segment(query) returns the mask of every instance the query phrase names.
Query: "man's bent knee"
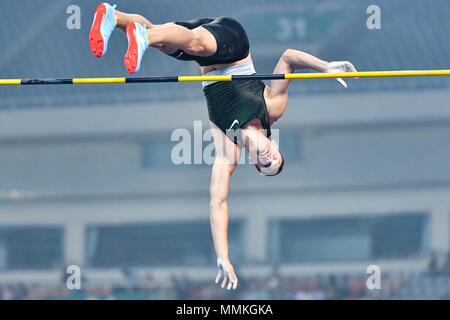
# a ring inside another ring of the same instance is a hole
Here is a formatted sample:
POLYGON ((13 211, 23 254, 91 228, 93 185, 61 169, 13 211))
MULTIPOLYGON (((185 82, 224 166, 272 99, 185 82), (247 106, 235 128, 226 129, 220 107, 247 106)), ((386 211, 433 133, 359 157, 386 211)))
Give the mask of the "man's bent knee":
POLYGON ((214 54, 217 49, 217 45, 214 36, 210 32, 203 28, 199 27, 191 31, 192 35, 191 39, 186 46, 185 51, 190 54, 198 56, 209 56, 214 54))

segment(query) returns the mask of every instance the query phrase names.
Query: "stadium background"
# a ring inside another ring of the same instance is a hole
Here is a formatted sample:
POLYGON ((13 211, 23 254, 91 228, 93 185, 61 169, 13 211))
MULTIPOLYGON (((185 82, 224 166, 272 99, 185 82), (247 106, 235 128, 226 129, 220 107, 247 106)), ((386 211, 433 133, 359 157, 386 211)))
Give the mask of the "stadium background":
MULTIPOLYGON (((194 120, 201 120, 207 129, 207 114, 200 83, 22 87, 0 87, 0 299, 203 299, 220 298, 243 299, 450 299, 450 107, 450 78, 439 77, 348 80, 349 88, 344 91, 335 80, 301 80, 291 83, 289 109, 279 123, 281 148, 287 160, 283 174, 274 178, 259 177, 251 166, 240 166, 231 181, 229 238, 231 258, 241 282, 236 292, 226 292, 213 285, 216 270, 208 217, 210 165, 175 165, 170 161, 172 131, 181 127, 193 132, 194 120), (80 265, 83 278, 82 290, 67 291, 64 280, 66 265, 80 265), (366 284, 368 265, 379 265, 382 277, 381 290, 368 290, 366 284)), ((445 0, 345 1, 330 0, 230 1, 131 1, 117 0, 118 10, 141 13, 156 23, 207 16, 231 15, 241 21, 248 32, 257 73, 271 73, 281 53, 288 48, 300 49, 329 60, 351 60, 359 71, 409 69, 449 69, 450 2, 445 0), (373 3, 381 6, 381 30, 368 30, 366 8, 373 3)), ((87 38, 96 1, 25 1, 0 1, 0 78, 128 76, 122 62, 127 39, 118 31, 113 34, 107 55, 99 60, 91 54, 87 38), (74 4, 81 7, 81 30, 68 30, 66 7, 74 4)), ((182 63, 151 50, 145 55, 140 75, 187 75, 200 74, 195 63, 182 63)))

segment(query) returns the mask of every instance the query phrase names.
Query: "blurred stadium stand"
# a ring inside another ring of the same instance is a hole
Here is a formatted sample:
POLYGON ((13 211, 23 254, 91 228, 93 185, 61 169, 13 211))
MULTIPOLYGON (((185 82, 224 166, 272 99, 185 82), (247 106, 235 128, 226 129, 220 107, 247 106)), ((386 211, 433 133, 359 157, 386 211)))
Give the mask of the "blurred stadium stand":
POLYGON ((82 290, 68 290, 63 282, 43 285, 33 285, 21 283, 12 283, 0 285, 0 299, 10 300, 15 299, 100 299, 104 300, 141 299, 189 299, 200 300, 204 299, 273 300, 287 299, 294 300, 369 300, 377 299, 394 300, 405 300, 416 299, 425 300, 450 299, 450 277, 449 270, 442 270, 433 274, 428 273, 390 274, 384 275, 382 280, 383 286, 380 290, 368 290, 366 284, 366 275, 356 273, 328 274, 318 274, 308 277, 301 277, 289 275, 283 275, 275 265, 267 275, 260 277, 241 277, 239 291, 218 290, 211 281, 193 280, 185 275, 177 277, 173 275, 170 279, 162 281, 157 279, 150 273, 139 275, 128 269, 123 269, 123 278, 116 281, 85 283, 82 290))
MULTIPOLYGON (((448 299, 450 293, 448 252, 450 245, 450 79, 443 77, 350 80, 346 91, 333 80, 294 81, 290 90, 290 102, 285 117, 273 128, 280 129, 280 147, 286 159, 285 173, 272 179, 261 178, 251 166, 240 166, 232 179, 229 235, 231 260, 239 270, 242 288, 230 296, 210 284, 215 275, 215 259, 208 222, 210 164, 175 166, 171 161, 171 151, 178 141, 170 138, 176 128, 185 128, 195 138, 194 121, 201 121, 203 131, 209 126, 200 84, 0 87, 0 298, 122 298, 165 299, 169 298, 304 299, 448 299), (85 279, 83 292, 64 290, 63 269, 69 264, 81 265, 85 279), (366 268, 373 263, 382 267, 382 290, 366 290, 366 268)), ((366 29, 368 1, 363 0, 195 1, 195 6, 184 1, 116 1, 120 10, 143 13, 156 23, 200 17, 228 15, 238 18, 247 28, 258 73, 271 73, 280 55, 288 47, 304 50, 328 60, 351 60, 359 70, 420 69, 449 69, 450 2, 446 0, 377 0, 382 10, 382 30, 366 29)), ((96 1, 76 0, 82 11, 82 30, 66 29, 66 9, 73 1, 26 0, 18 2, 0 2, 0 35, 0 78, 127 76, 122 60, 127 40, 118 30, 112 37, 108 54, 100 60, 91 55, 87 38, 96 1)), ((139 76, 154 75, 199 74, 195 63, 182 63, 151 50, 145 57, 139 76)))

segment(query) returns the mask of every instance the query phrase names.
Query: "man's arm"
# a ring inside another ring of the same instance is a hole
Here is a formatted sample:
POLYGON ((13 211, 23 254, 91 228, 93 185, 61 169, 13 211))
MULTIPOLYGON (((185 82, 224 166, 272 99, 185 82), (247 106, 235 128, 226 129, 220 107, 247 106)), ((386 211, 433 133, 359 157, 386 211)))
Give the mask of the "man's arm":
POLYGON ((227 260, 228 256, 227 229, 228 221, 228 211, 227 200, 229 189, 229 181, 233 167, 230 165, 221 161, 216 161, 213 166, 212 173, 210 191, 210 215, 211 229, 213 237, 216 254, 218 259, 227 260))
POLYGON ((219 270, 219 272, 216 278, 216 284, 223 277, 221 287, 224 288, 228 280, 228 290, 232 288, 235 289, 238 281, 228 257, 228 241, 227 237, 228 221, 228 210, 227 199, 229 191, 229 183, 230 177, 236 166, 236 164, 230 164, 224 159, 216 158, 213 168, 212 173, 210 192, 211 199, 210 204, 210 222, 214 245, 217 257, 217 263, 219 270))
POLYGON ((229 185, 230 177, 236 166, 236 164, 228 163, 225 159, 217 158, 213 166, 210 190, 211 199, 210 204, 210 222, 214 245, 217 257, 217 261, 219 272, 216 278, 216 284, 223 277, 221 287, 224 288, 228 280, 228 285, 227 289, 236 288, 238 281, 228 257, 228 241, 227 237, 228 219, 228 211, 227 200, 229 189, 229 185))
MULTIPOLYGON (((355 72, 356 70, 354 66, 348 61, 328 62, 320 59, 314 56, 304 52, 292 49, 287 49, 280 58, 278 63, 274 71, 274 74, 279 74, 292 73, 296 70, 303 69, 310 69, 319 72, 355 72)), ((291 80, 284 80, 278 81, 271 81, 271 94, 275 95, 284 94, 285 93, 291 80)), ((346 83, 340 78, 337 80, 345 87, 347 87, 346 83)))
POLYGON ((228 257, 228 241, 227 237, 228 219, 228 209, 227 200, 229 192, 229 188, 230 178, 237 165, 240 155, 240 150, 214 123, 210 122, 212 134, 215 146, 216 156, 212 171, 210 190, 210 222, 219 271, 215 281, 217 284, 223 276, 222 286, 223 288, 229 280, 227 289, 236 288, 238 281, 228 257))
MULTIPOLYGON (((303 69, 310 69, 319 72, 352 72, 357 71, 349 61, 328 62, 320 59, 314 56, 304 52, 292 49, 287 49, 280 58, 273 73, 276 74, 281 74, 292 73, 296 70, 303 69)), ((269 101, 268 109, 270 121, 272 123, 278 120, 283 115, 287 105, 287 90, 290 83, 290 79, 285 79, 283 80, 272 80, 270 87, 267 92, 267 97, 269 101)), ((340 78, 336 78, 337 81, 346 88, 347 84, 340 78)))
POLYGON ((293 72, 297 69, 310 69, 319 72, 325 72, 328 62, 320 59, 310 54, 300 51, 292 49, 287 49, 283 54, 279 62, 279 66, 283 67, 284 64, 287 71, 288 70, 287 74, 293 72))

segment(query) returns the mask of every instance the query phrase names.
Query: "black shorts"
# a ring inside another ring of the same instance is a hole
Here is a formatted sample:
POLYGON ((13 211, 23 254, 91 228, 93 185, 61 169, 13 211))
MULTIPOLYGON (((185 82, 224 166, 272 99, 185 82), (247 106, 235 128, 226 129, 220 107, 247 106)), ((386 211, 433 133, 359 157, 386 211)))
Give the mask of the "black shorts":
POLYGON ((206 29, 215 37, 217 44, 217 51, 211 56, 205 57, 193 56, 186 53, 182 50, 178 50, 174 53, 169 55, 179 60, 188 61, 195 61, 201 66, 205 66, 217 64, 226 64, 235 62, 243 59, 247 57, 249 53, 249 43, 247 35, 241 24, 235 19, 227 17, 220 17, 215 19, 209 18, 202 18, 184 22, 174 22, 175 24, 180 25, 192 30, 193 29, 201 26, 206 29))

